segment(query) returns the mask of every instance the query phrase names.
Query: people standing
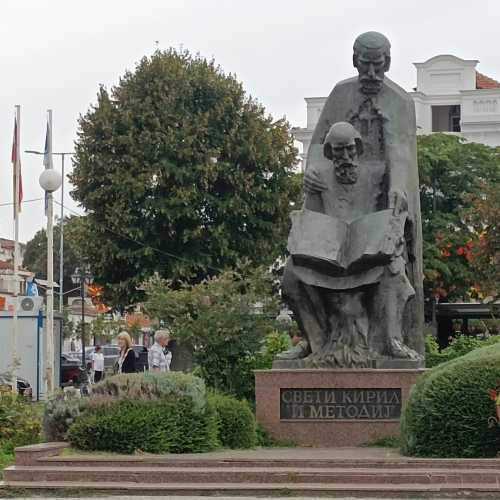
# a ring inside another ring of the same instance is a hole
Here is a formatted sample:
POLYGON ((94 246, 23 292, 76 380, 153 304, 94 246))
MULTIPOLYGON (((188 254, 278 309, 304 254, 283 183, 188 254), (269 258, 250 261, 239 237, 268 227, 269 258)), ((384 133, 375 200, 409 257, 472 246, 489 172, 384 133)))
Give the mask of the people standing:
POLYGON ((117 339, 118 345, 120 349, 120 353, 117 362, 117 373, 136 373, 135 361, 136 361, 135 353, 132 347, 132 340, 130 336, 127 332, 123 331, 118 335, 117 339))
MULTIPOLYGON (((170 362, 167 360, 167 356, 165 355, 164 350, 168 344, 169 338, 169 333, 165 330, 157 330, 154 337, 155 342, 154 343, 149 350, 148 355, 148 359, 149 367, 150 371, 163 372, 169 371, 170 362)), ((171 360, 171 354, 170 357, 171 360)))
POLYGON ((93 379, 94 383, 98 383, 103 379, 104 371, 104 357, 101 346, 96 345, 92 357, 92 361, 93 379))

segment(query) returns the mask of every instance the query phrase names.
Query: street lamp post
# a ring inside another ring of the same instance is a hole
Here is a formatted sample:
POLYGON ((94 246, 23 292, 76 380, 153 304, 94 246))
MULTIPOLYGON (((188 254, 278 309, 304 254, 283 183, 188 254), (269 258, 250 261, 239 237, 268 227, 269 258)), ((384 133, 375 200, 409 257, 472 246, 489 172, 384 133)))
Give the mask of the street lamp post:
POLYGON ((47 299, 47 307, 46 314, 47 318, 46 325, 46 372, 47 394, 51 393, 55 388, 54 351, 54 315, 53 292, 54 288, 53 263, 53 199, 52 194, 61 186, 61 177, 59 173, 52 169, 45 169, 40 176, 39 181, 41 187, 47 194, 47 279, 48 283, 46 295, 47 299))
MULTIPOLYGON (((74 152, 52 152, 52 155, 61 156, 61 173, 62 179, 61 190, 60 213, 60 240, 59 244, 60 248, 59 255, 59 311, 62 315, 63 309, 64 283, 64 192, 65 170, 65 156, 73 156, 74 152)), ((25 150, 25 153, 44 156, 46 153, 36 150, 25 150)))
POLYGON ((81 309, 81 333, 82 355, 82 369, 86 369, 85 335, 85 285, 90 285, 93 281, 93 276, 89 271, 88 267, 81 269, 77 267, 71 277, 72 281, 75 286, 80 285, 81 309))

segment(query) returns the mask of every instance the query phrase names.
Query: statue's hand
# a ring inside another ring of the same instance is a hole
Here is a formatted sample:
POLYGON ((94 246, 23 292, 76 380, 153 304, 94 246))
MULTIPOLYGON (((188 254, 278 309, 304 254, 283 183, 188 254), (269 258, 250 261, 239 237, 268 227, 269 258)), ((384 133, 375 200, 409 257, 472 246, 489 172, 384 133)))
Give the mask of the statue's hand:
POLYGON ((402 213, 408 210, 408 202, 407 198, 406 193, 398 190, 392 190, 389 194, 389 208, 393 208, 393 215, 398 216, 402 213))
POLYGON ((317 171, 312 168, 307 168, 304 177, 304 189, 306 193, 314 194, 315 193, 320 193, 327 190, 329 188, 324 181, 322 181, 317 171))

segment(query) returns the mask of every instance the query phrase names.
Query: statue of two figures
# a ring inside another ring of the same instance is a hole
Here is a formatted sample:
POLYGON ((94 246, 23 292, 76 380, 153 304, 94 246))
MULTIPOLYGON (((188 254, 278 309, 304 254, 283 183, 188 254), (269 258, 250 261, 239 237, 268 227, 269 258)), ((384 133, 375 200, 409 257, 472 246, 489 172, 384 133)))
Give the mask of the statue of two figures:
POLYGON ((277 357, 273 366, 279 368, 415 368, 423 366, 423 311, 421 230, 416 149, 416 130, 414 105, 410 95, 383 75, 390 67, 390 44, 386 37, 376 31, 361 34, 355 41, 353 61, 359 75, 336 85, 326 102, 310 143, 304 182, 305 201, 303 209, 292 214, 292 226, 288 243, 290 255, 285 269, 282 286, 283 296, 292 310, 302 332, 303 342, 277 357))

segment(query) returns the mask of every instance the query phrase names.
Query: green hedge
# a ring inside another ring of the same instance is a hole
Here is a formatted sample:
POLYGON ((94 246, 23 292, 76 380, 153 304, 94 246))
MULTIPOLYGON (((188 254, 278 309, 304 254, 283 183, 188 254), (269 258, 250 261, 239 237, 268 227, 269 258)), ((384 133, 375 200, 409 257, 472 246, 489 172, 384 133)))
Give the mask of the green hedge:
POLYGON ((239 400, 234 397, 214 392, 209 395, 209 400, 213 405, 217 414, 219 433, 219 439, 223 447, 234 449, 244 449, 254 447, 257 443, 257 438, 256 423, 254 415, 249 405, 246 401, 239 400))
POLYGON ((79 449, 125 453, 132 453, 138 450, 153 453, 177 453, 210 451, 220 446, 228 448, 252 448, 258 443, 255 418, 249 404, 234 397, 214 392, 207 395, 203 380, 192 375, 177 373, 146 373, 113 376, 94 386, 91 397, 77 401, 65 399, 60 393, 48 403, 46 410, 46 427, 54 437, 67 437, 74 446, 79 449))
POLYGON ((109 451, 123 453, 132 453, 138 450, 153 453, 164 453, 169 452, 178 453, 211 451, 217 447, 217 419, 211 404, 201 411, 197 410, 187 397, 174 402, 158 400, 143 401, 139 400, 122 400, 95 408, 79 417, 69 430, 69 441, 77 448, 87 450, 109 451))
POLYGON ((71 425, 68 432, 68 438, 75 447, 86 450, 93 450, 132 453, 139 450, 154 453, 172 452, 176 453, 209 451, 219 446, 218 435, 218 418, 212 403, 208 402, 204 381, 194 376, 180 373, 144 373, 113 376, 94 386, 91 396, 76 408, 75 403, 68 401, 52 403, 52 410, 47 413, 51 427, 57 431, 63 430, 63 424, 69 420, 71 425), (65 420, 64 415, 69 415, 69 419, 65 420))
POLYGON ((448 347, 440 351, 439 350, 439 346, 435 338, 431 335, 427 335, 425 341, 426 355, 425 353, 426 367, 431 368, 438 365, 457 358, 466 354, 476 349, 496 344, 500 342, 500 335, 491 336, 485 339, 480 339, 463 335, 459 335, 453 339, 448 347))
POLYGON ((412 391, 401 420, 402 450, 404 454, 425 457, 495 457, 500 450, 500 426, 488 426, 489 419, 495 415, 495 404, 490 400, 488 390, 496 387, 500 377, 500 344, 497 344, 477 349, 466 355, 437 366, 421 377, 412 391))

